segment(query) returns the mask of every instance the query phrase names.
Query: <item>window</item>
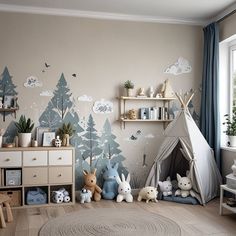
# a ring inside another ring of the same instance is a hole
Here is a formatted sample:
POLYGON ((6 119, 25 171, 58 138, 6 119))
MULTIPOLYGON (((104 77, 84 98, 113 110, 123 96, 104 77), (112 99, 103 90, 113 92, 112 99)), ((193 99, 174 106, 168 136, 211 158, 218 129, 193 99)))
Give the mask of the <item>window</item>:
POLYGON ((230 101, 231 112, 235 110, 236 110, 236 45, 234 45, 230 47, 230 91, 231 96, 230 101))

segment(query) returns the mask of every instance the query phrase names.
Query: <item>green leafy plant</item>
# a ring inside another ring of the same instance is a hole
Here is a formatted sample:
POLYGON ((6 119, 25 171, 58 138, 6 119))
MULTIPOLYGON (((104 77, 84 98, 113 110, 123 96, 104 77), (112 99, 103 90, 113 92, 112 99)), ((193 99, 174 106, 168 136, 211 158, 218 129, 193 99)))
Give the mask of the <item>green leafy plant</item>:
POLYGON ((230 115, 228 114, 224 115, 225 119, 225 122, 223 122, 223 125, 226 125, 226 130, 223 132, 227 133, 225 134, 231 136, 236 136, 236 110, 234 110, 232 115, 232 119, 230 119, 230 115))
POLYGON ((133 89, 134 88, 134 84, 129 80, 127 80, 126 82, 125 80, 124 87, 124 88, 129 89, 133 89))
POLYGON ((18 122, 15 122, 15 125, 18 131, 18 133, 31 133, 32 129, 33 131, 34 125, 34 124, 30 118, 26 119, 27 118, 23 115, 22 114, 18 122))
POLYGON ((67 134, 71 137, 75 132, 75 131, 72 126, 70 122, 68 124, 64 123, 63 123, 61 128, 58 129, 57 134, 58 135, 59 135, 62 140, 64 138, 62 137, 66 134, 67 134))

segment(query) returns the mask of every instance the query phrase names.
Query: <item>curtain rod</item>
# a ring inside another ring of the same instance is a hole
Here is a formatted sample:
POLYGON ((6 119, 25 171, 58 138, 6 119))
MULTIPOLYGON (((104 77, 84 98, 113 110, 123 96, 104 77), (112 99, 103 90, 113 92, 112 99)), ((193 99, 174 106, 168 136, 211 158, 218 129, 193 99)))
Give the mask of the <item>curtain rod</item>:
POLYGON ((224 16, 218 20, 217 19, 217 23, 220 23, 221 22, 235 13, 236 13, 236 9, 232 11, 224 16))

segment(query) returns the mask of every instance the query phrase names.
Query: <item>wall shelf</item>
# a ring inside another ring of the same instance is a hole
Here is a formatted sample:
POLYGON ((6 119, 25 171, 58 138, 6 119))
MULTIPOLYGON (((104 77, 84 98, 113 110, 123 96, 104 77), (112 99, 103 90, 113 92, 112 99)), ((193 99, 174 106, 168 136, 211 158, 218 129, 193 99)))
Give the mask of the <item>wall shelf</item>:
POLYGON ((167 126, 165 125, 172 121, 172 119, 139 119, 141 118, 135 119, 130 119, 126 118, 126 102, 131 101, 156 102, 156 108, 158 103, 161 103, 163 107, 166 107, 169 111, 170 106, 170 102, 177 99, 175 97, 165 98, 160 98, 152 97, 154 98, 148 97, 130 97, 122 96, 117 98, 119 101, 119 110, 120 116, 119 120, 121 123, 121 127, 125 128, 125 123, 128 122, 156 122, 163 123, 164 128, 167 126))
POLYGON ((20 109, 18 108, 0 108, 0 113, 3 113, 3 120, 5 123, 5 119, 6 113, 14 113, 14 117, 16 118, 16 111, 20 109))

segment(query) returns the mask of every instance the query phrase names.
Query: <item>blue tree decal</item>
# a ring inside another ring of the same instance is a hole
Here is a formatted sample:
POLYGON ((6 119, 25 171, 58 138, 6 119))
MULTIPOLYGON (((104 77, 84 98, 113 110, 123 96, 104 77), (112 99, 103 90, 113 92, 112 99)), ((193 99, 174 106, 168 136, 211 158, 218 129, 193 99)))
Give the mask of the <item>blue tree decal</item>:
POLYGON ((11 76, 10 75, 7 67, 5 67, 3 72, 1 76, 2 78, 0 82, 0 96, 11 95, 13 96, 18 94, 17 93, 15 90, 16 86, 13 83, 11 78, 13 77, 11 76))
POLYGON ((97 134, 97 130, 94 128, 95 124, 92 115, 90 114, 87 124, 87 127, 86 132, 83 136, 83 142, 82 140, 85 149, 83 152, 82 156, 85 161, 88 157, 89 159, 90 168, 91 170, 93 166, 94 168, 94 161, 95 163, 98 157, 102 152, 102 150, 99 146, 99 138, 97 134))

